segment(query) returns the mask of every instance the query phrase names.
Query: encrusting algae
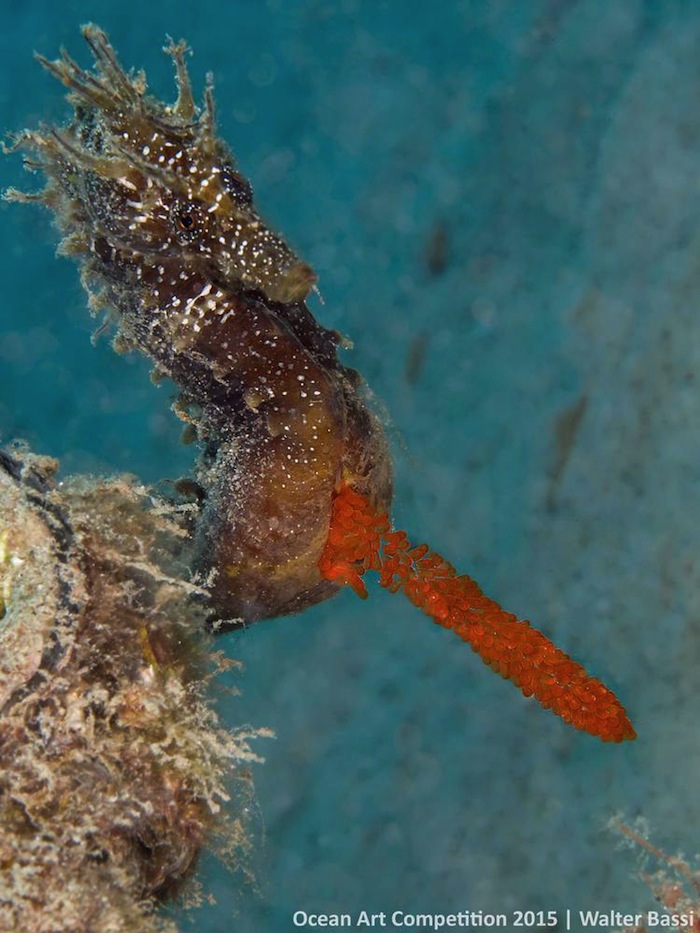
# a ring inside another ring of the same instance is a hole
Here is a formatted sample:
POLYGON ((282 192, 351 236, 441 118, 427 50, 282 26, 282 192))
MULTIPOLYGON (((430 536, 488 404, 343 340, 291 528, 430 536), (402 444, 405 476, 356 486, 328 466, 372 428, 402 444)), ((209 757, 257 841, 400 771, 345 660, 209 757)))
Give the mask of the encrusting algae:
POLYGON ((0 640, 0 929, 25 933, 176 930, 173 924, 153 913, 157 903, 181 891, 203 846, 208 845, 233 867, 245 868, 252 789, 248 764, 257 759, 249 746, 252 730, 224 730, 205 695, 217 665, 201 626, 207 596, 185 581, 183 513, 127 479, 97 481, 78 478, 55 484, 56 462, 17 450, 0 452, 0 510, 3 561, 0 569, 3 598, 0 640))

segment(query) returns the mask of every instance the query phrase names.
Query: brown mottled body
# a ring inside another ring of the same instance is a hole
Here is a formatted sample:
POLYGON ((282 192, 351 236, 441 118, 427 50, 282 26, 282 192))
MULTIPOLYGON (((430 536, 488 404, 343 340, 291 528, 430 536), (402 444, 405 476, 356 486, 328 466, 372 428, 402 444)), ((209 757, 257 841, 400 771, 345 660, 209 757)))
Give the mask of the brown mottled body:
POLYGON ((312 269, 298 259, 284 241, 268 229, 253 206, 251 187, 234 166, 231 154, 214 133, 213 97, 208 86, 202 114, 194 106, 181 43, 167 48, 176 65, 179 97, 172 107, 146 97, 144 75, 128 76, 118 63, 104 33, 90 25, 83 32, 96 58, 97 72, 86 72, 64 53, 59 62, 40 61, 69 88, 76 118, 64 131, 47 128, 21 135, 17 145, 35 150, 49 183, 38 197, 9 192, 12 199, 39 199, 53 209, 64 238, 61 251, 78 256, 93 309, 110 308, 117 312, 120 346, 141 348, 182 390, 179 409, 188 412, 206 446, 198 478, 206 494, 195 540, 198 569, 209 577, 217 615, 247 621, 297 611, 334 593, 337 585, 321 578, 317 564, 328 535, 332 494, 344 479, 385 509, 391 497, 391 469, 381 426, 364 404, 358 375, 337 361, 338 335, 318 325, 304 302, 316 279, 312 269))

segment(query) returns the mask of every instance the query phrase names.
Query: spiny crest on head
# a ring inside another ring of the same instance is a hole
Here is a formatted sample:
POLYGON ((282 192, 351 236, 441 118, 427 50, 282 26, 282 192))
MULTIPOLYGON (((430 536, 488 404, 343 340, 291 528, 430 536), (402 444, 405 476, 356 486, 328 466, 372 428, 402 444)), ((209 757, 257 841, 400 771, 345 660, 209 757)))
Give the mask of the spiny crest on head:
POLYGON ((105 33, 94 24, 86 24, 81 30, 94 56, 98 73, 84 71, 63 47, 58 60, 52 62, 37 52, 36 59, 71 91, 70 99, 74 105, 92 105, 106 114, 118 114, 126 107, 140 109, 146 114, 155 111, 161 118, 176 117, 171 126, 190 129, 197 128, 201 144, 214 138, 215 113, 212 75, 208 73, 202 113, 198 116, 185 59, 190 50, 184 40, 176 42, 169 38, 164 50, 174 60, 178 96, 174 105, 164 106, 155 100, 146 97, 147 84, 145 72, 141 70, 135 74, 128 74, 120 64, 105 33))
POLYGON ((82 28, 95 60, 96 70, 86 71, 64 50, 56 62, 37 55, 42 65, 66 87, 75 112, 72 124, 60 130, 49 126, 21 134, 14 146, 39 153, 26 167, 46 172, 48 187, 38 196, 9 191, 6 197, 16 200, 42 200, 55 211, 59 227, 66 234, 83 225, 85 242, 99 244, 98 252, 109 276, 116 264, 157 262, 176 258, 193 272, 229 289, 262 292, 268 300, 287 304, 305 300, 317 279, 312 269, 297 257, 284 240, 268 228, 254 207, 251 186, 235 166, 231 152, 216 135, 212 77, 208 76, 202 109, 196 108, 185 60, 189 50, 184 42, 169 41, 164 49, 174 61, 178 94, 174 104, 165 105, 147 94, 144 72, 126 74, 103 32, 93 24, 82 28))
MULTIPOLYGON (((32 148, 45 156, 46 161, 24 160, 27 168, 50 170, 53 162, 65 162, 93 172, 105 179, 126 179, 132 167, 176 189, 182 188, 176 173, 161 165, 152 165, 143 155, 143 150, 136 151, 127 130, 110 138, 108 147, 88 139, 88 128, 94 131, 96 112, 111 126, 134 123, 143 130, 160 128, 168 136, 175 136, 209 156, 217 154, 217 142, 214 134, 215 110, 213 95, 213 77, 208 74, 202 112, 196 107, 185 59, 190 50, 184 40, 175 43, 170 37, 164 51, 172 57, 175 67, 178 96, 174 105, 164 105, 155 99, 146 96, 147 84, 145 72, 127 73, 119 62, 105 33, 94 24, 86 24, 81 30, 94 56, 97 71, 86 71, 61 47, 59 60, 51 61, 39 53, 34 55, 43 67, 69 89, 68 99, 76 112, 76 123, 66 130, 43 126, 37 131, 25 131, 17 136, 11 149, 32 148)), ((9 200, 42 200, 41 195, 26 195, 11 189, 5 194, 9 200)))

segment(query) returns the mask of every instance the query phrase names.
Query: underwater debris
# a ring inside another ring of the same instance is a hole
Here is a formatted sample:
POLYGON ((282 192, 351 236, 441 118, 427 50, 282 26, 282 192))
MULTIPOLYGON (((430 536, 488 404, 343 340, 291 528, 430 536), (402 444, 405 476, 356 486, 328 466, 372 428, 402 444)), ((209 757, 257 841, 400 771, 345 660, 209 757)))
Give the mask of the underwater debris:
POLYGON ((492 666, 575 727, 612 741, 634 738, 635 732, 615 695, 528 624, 505 612, 425 545, 416 552, 387 524, 392 495, 391 463, 381 424, 365 403, 360 376, 337 360, 340 336, 318 324, 305 303, 316 276, 262 220, 254 206, 251 186, 236 168, 231 153, 215 134, 212 84, 207 85, 202 111, 194 105, 182 42, 166 47, 175 64, 178 98, 170 107, 146 95, 146 76, 126 74, 103 32, 92 24, 82 30, 96 61, 96 71, 86 72, 64 52, 57 62, 39 61, 68 88, 75 118, 64 130, 47 127, 21 133, 15 145, 37 153, 30 167, 44 171, 48 186, 37 195, 8 192, 9 199, 40 201, 52 210, 64 238, 60 250, 77 258, 93 310, 108 308, 117 313, 117 349, 138 348, 154 361, 157 373, 170 376, 183 392, 176 408, 205 445, 196 480, 204 500, 194 526, 196 561, 216 609, 218 628, 297 611, 331 596, 346 582, 365 595, 361 575, 368 569, 380 570, 383 585, 403 592, 437 622, 455 630, 492 666))
POLYGON ((650 842, 646 828, 641 826, 632 826, 615 816, 610 822, 610 828, 618 833, 644 856, 653 861, 657 867, 654 872, 640 871, 639 876, 647 885, 656 902, 662 906, 662 911, 656 909, 638 913, 635 926, 627 926, 619 933, 649 933, 649 929, 668 928, 679 930, 683 933, 700 933, 700 872, 692 867, 682 855, 672 856, 650 842))

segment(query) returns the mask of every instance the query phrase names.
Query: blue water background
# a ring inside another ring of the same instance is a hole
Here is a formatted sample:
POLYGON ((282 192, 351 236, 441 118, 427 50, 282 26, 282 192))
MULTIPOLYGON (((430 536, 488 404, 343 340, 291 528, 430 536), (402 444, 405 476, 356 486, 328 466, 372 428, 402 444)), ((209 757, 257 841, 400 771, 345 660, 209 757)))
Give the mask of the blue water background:
MULTIPOLYGON (((518 616, 530 619, 619 693, 639 730, 638 742, 610 747, 567 727, 492 673, 458 640, 434 626, 399 597, 374 589, 365 604, 349 592, 299 617, 268 622, 220 643, 247 666, 239 699, 221 698, 225 721, 273 727, 278 738, 257 743, 267 763, 258 767, 254 887, 204 858, 203 882, 217 904, 178 916, 185 930, 291 931, 293 912, 432 911, 590 908, 632 910, 651 905, 629 851, 619 851, 605 824, 615 812, 647 817, 658 843, 693 854, 697 841, 700 484, 699 315, 700 6, 680 0, 488 0, 152 2, 4 2, 2 6, 1 125, 6 131, 66 117, 61 89, 31 58, 32 49, 53 57, 62 43, 87 64, 77 26, 92 19, 107 29, 125 65, 146 68, 153 93, 172 98, 172 64, 160 51, 167 34, 189 40, 196 88, 214 71, 221 132, 253 183, 261 211, 318 271, 325 305, 313 304, 319 318, 355 341, 347 360, 366 376, 389 427, 396 461, 395 521, 417 542, 426 540, 518 616), (434 260, 436 238, 443 243, 444 269, 434 260)), ((90 347, 91 322, 73 264, 53 257, 57 237, 38 208, 2 207, 0 262, 4 295, 0 319, 0 432, 60 457, 65 471, 131 472, 149 481, 186 474, 194 453, 179 444, 169 387, 153 387, 142 359, 114 355, 106 338, 90 347)), ((16 157, 2 162, 3 183, 27 185, 16 157)))

